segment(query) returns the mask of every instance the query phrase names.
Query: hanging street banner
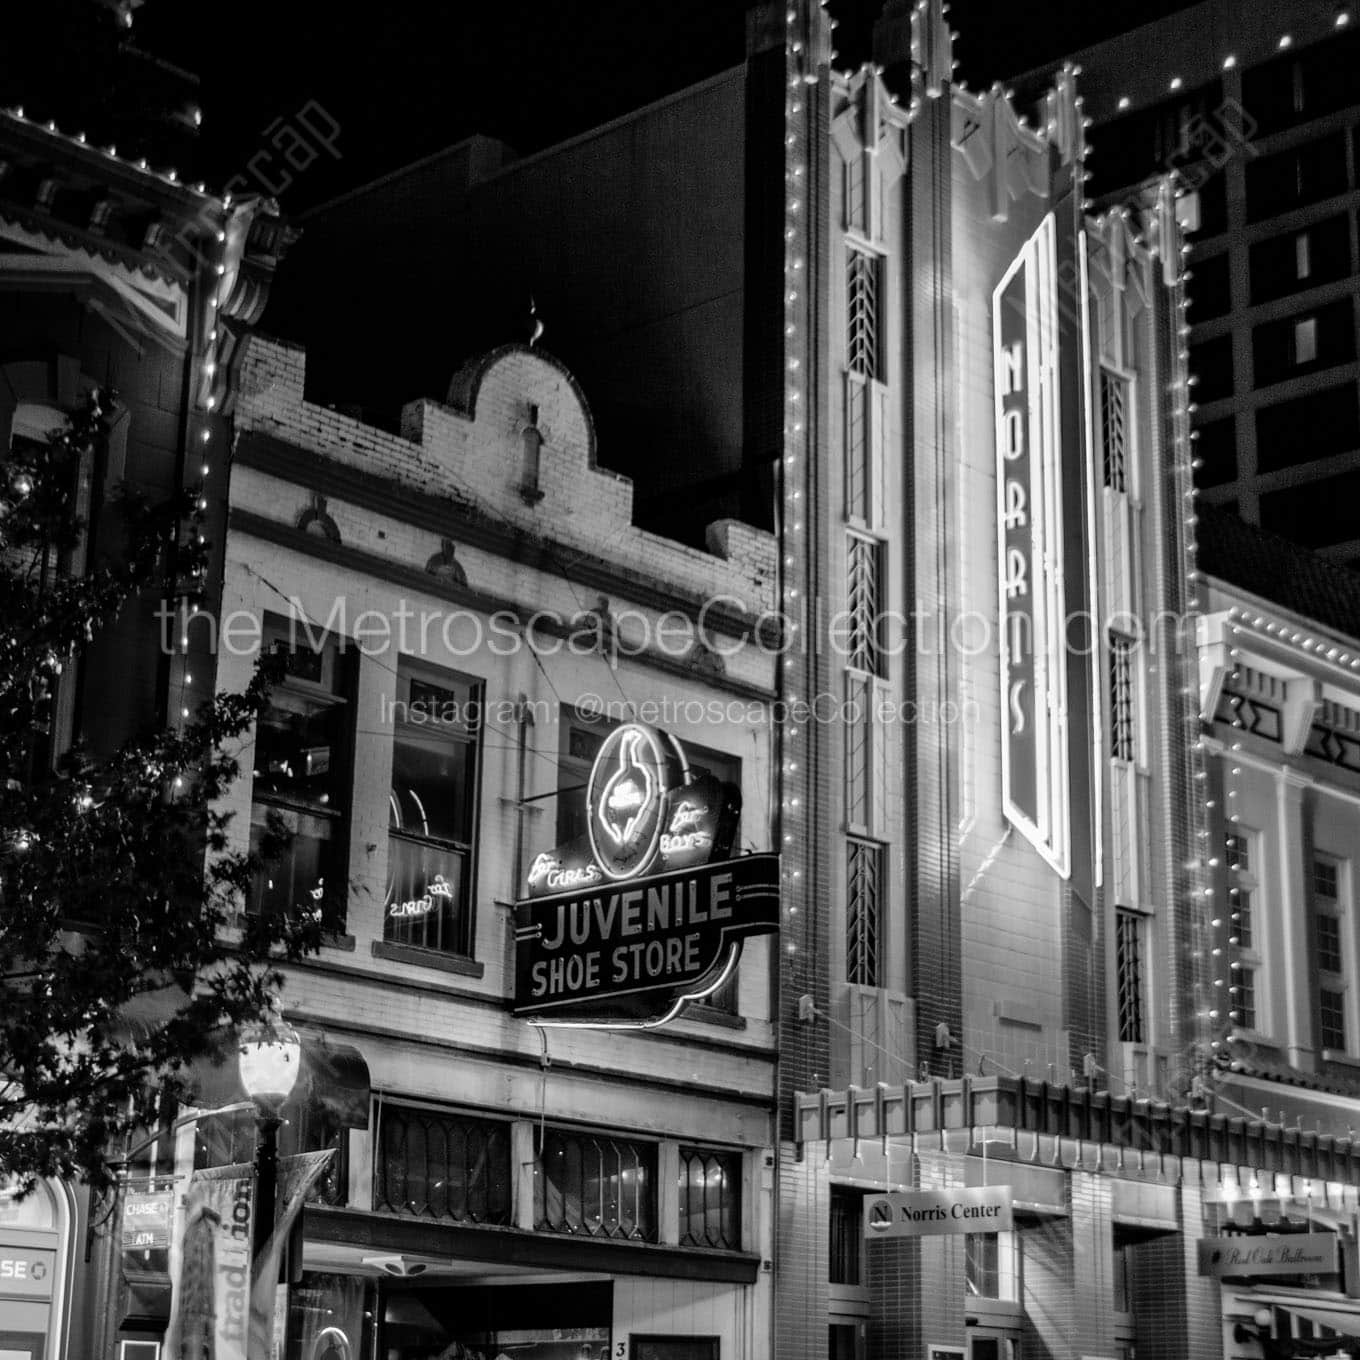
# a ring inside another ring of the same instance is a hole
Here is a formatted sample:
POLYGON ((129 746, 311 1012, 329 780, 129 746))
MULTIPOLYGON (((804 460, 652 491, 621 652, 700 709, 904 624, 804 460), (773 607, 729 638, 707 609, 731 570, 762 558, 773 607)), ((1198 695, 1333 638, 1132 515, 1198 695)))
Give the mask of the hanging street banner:
POLYGON ((1290 1275, 1322 1275, 1339 1272, 1338 1237, 1334 1232, 1270 1235, 1227 1235, 1203 1239, 1198 1242, 1198 1274, 1218 1278, 1290 1275))
POLYGON ((674 1017, 685 1004, 717 990, 736 967, 743 938, 779 929, 779 867, 774 853, 729 858, 741 809, 739 789, 691 769, 682 744, 669 733, 631 722, 612 730, 598 750, 585 790, 587 831, 576 839, 534 857, 515 911, 516 969, 515 1015, 553 1016, 547 1023, 656 1024, 674 1017))
POLYGON ((182 1234, 171 1254, 172 1307, 162 1352, 170 1360, 193 1356, 194 1360, 247 1360, 254 1179, 251 1164, 239 1164, 194 1172, 187 1189, 182 1234))
POLYGON ((310 1190, 334 1156, 334 1149, 279 1158, 275 1226, 252 1271, 254 1168, 246 1163, 196 1171, 190 1179, 185 1199, 182 1230, 171 1242, 172 1303, 162 1354, 169 1360, 247 1360, 248 1355, 268 1356, 272 1338, 281 1258, 290 1231, 310 1190))
POLYGON ((886 1237, 915 1237, 1010 1231, 1013 1226, 1013 1192, 1010 1186, 983 1187, 884 1193, 866 1196, 864 1204, 864 1230, 866 1239, 886 1237))

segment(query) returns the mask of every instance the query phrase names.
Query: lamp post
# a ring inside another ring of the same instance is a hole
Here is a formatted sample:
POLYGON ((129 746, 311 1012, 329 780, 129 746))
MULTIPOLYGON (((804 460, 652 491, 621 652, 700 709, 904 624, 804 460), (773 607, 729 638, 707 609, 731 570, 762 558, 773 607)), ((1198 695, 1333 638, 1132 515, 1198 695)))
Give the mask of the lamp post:
POLYGON ((274 1225, 278 1167, 277 1138, 281 1118, 279 1111, 295 1085, 300 1067, 301 1045, 297 1033, 285 1023, 277 1020, 243 1031, 239 1045, 239 1070, 242 1088, 255 1104, 257 1124, 254 1161, 255 1199, 252 1251, 252 1281, 258 1271, 263 1253, 274 1225))

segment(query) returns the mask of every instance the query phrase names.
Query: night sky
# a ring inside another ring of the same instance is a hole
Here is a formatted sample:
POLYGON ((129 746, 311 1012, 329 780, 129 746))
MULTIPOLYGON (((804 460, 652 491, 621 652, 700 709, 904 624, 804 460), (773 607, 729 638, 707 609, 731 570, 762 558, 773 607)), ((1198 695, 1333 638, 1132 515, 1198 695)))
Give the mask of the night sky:
MULTIPOLYGON (((362 7, 319 0, 238 0, 210 7, 181 0, 149 0, 137 11, 133 34, 139 47, 200 76, 203 116, 196 174, 221 187, 267 144, 264 129, 276 118, 288 118, 314 99, 338 125, 338 159, 323 155, 278 196, 290 215, 476 132, 502 138, 522 153, 538 150, 743 60, 745 0, 458 0, 443 3, 397 0, 362 7)), ((1107 7, 1087 0, 954 0, 949 18, 959 32, 960 75, 972 85, 986 84, 1182 6, 1186 0, 1146 0, 1140 4, 1107 7)), ((870 26, 881 0, 833 0, 839 66, 855 65, 867 56, 870 26)))

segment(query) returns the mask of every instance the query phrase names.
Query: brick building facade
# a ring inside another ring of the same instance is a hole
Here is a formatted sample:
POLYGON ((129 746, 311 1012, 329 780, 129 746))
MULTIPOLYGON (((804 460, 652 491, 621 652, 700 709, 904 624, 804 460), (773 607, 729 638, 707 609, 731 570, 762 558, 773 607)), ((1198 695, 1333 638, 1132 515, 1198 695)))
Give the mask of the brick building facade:
POLYGON ((666 541, 632 526, 630 483, 598 466, 590 409, 574 378, 545 351, 510 345, 470 362, 452 379, 447 400, 410 403, 397 436, 305 401, 303 352, 256 338, 242 364, 222 617, 221 677, 243 683, 262 647, 305 658, 324 632, 315 668, 293 663, 275 709, 311 705, 305 757, 318 772, 308 788, 278 773, 272 715, 257 732, 254 780, 241 782, 234 824, 241 839, 272 809, 292 819, 295 847, 260 896, 302 899, 326 877, 349 883, 320 958, 287 971, 286 1016, 366 1070, 373 1098, 347 1125, 296 1115, 298 1147, 336 1147, 340 1167, 306 1215, 291 1295, 288 1355, 309 1356, 329 1341, 344 1354, 434 1354, 615 1355, 621 1346, 665 1356, 769 1354, 774 1030, 769 942, 750 939, 734 980, 662 1029, 558 1028, 509 1013, 516 987, 513 904, 582 802, 581 783, 604 734, 630 718, 663 728, 682 742, 692 766, 719 771, 743 793, 737 852, 768 849, 773 650, 758 645, 753 626, 775 603, 774 539, 733 521, 713 525, 710 553, 666 541), (430 783, 419 770, 432 745, 446 744, 462 774, 430 783), (416 715, 417 695, 442 701, 436 733, 416 715))

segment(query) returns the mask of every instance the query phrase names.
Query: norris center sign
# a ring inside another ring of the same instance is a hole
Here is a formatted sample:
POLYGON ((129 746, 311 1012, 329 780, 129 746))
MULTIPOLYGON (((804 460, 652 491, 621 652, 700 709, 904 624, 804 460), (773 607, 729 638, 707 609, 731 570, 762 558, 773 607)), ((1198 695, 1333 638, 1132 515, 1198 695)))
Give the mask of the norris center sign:
POLYGON ((516 904, 516 1014, 542 1016, 550 1023, 655 1024, 674 1017, 685 1002, 710 994, 731 975, 745 937, 778 929, 778 856, 765 854, 728 858, 741 808, 737 789, 691 770, 679 741, 642 724, 626 724, 610 733, 598 752, 585 789, 587 831, 575 840, 534 857, 525 882, 525 899, 516 904))

